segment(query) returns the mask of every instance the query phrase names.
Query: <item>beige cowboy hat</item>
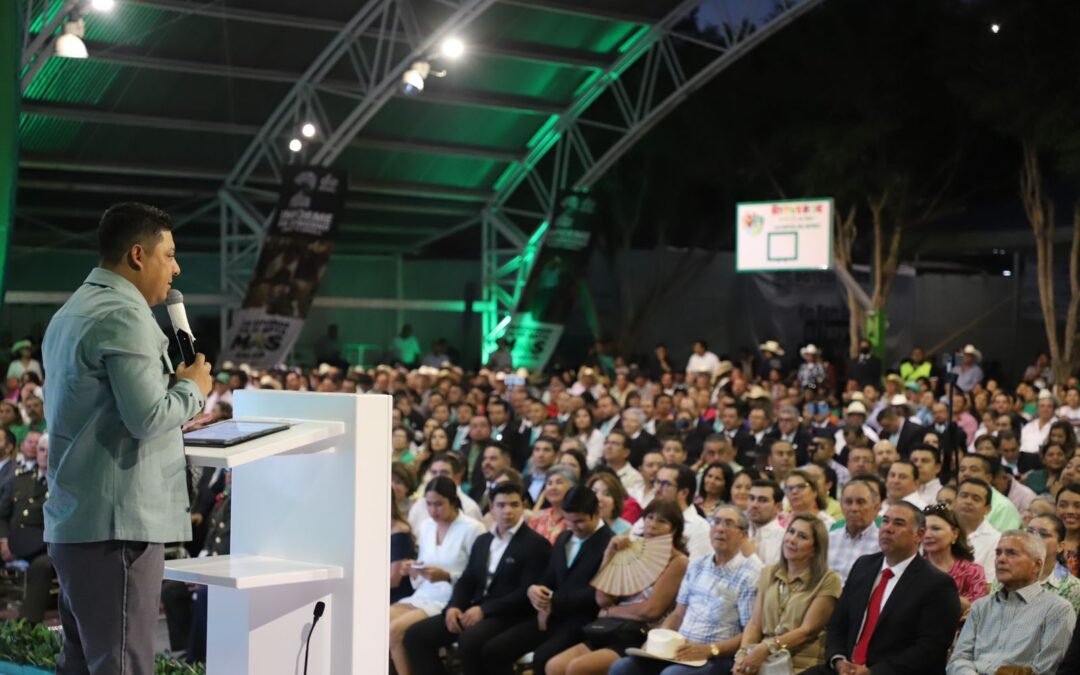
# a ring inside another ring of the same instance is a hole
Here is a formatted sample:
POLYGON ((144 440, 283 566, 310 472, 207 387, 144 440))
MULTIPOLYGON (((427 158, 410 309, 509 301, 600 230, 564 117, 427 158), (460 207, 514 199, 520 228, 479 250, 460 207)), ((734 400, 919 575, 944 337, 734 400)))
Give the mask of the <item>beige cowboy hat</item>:
POLYGON ((759 350, 763 352, 768 352, 773 353, 779 356, 784 356, 784 351, 778 342, 774 340, 768 340, 759 345, 759 350))
POLYGON ((694 667, 702 667, 708 662, 704 659, 691 661, 678 661, 673 658, 680 646, 686 642, 685 638, 676 631, 665 629, 652 629, 648 633, 646 642, 642 648, 626 648, 626 655, 652 659, 694 667))
POLYGON ((982 357, 981 353, 973 344, 968 344, 962 349, 962 354, 967 355, 973 356, 976 362, 980 362, 982 357))
POLYGON ((847 407, 845 412, 849 415, 854 414, 867 415, 867 410, 865 406, 862 402, 858 401, 852 401, 847 407))
POLYGON ((819 349, 812 343, 811 343, 800 349, 800 355, 803 356, 811 355, 815 356, 819 354, 819 349))

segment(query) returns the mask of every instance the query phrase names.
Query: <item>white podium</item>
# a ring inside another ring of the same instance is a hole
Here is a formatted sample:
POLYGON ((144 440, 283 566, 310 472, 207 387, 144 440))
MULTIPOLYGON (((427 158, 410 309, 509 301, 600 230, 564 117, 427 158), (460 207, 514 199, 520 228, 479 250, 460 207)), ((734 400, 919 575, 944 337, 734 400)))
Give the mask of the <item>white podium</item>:
POLYGON ((290 429, 229 448, 185 448, 194 465, 232 468, 231 543, 229 556, 168 561, 165 578, 208 585, 207 675, 300 675, 304 666, 304 650, 317 600, 326 603, 325 611, 311 637, 308 673, 312 675, 373 674, 388 673, 389 519, 392 398, 388 396, 267 391, 237 391, 233 399, 236 419, 282 420, 294 424, 290 429))

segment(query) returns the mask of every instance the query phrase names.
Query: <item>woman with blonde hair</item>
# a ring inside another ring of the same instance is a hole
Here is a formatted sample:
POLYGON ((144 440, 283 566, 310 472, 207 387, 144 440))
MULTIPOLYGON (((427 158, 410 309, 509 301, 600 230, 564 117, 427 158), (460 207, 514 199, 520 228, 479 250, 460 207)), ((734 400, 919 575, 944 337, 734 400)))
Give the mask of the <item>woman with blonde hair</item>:
POLYGON ((828 530, 816 514, 799 512, 791 515, 784 535, 779 563, 765 567, 761 573, 752 616, 742 635, 740 648, 736 653, 732 673, 736 675, 750 675, 758 671, 772 653, 786 649, 791 655, 793 672, 798 673, 823 663, 825 654, 825 629, 841 592, 842 583, 839 575, 828 567, 828 530))

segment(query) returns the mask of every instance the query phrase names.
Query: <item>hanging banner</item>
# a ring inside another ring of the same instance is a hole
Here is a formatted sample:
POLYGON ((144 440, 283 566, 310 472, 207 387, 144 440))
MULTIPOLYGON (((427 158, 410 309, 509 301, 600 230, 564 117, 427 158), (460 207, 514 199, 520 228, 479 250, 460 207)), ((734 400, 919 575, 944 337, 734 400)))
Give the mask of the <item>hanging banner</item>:
POLYGON ((222 359, 268 368, 284 361, 296 342, 330 259, 333 243, 343 206, 347 183, 344 172, 332 168, 312 167, 287 167, 285 173, 275 218, 269 229, 244 300, 224 346, 222 359))

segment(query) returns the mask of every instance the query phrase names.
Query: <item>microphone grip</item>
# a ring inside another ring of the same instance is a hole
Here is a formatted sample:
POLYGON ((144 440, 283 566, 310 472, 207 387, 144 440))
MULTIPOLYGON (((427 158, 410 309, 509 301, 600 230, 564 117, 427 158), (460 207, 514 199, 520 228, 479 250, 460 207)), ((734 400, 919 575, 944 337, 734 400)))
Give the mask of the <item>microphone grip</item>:
POLYGON ((196 355, 192 338, 185 330, 176 330, 175 332, 177 341, 184 361, 186 366, 190 366, 194 363, 196 355))

